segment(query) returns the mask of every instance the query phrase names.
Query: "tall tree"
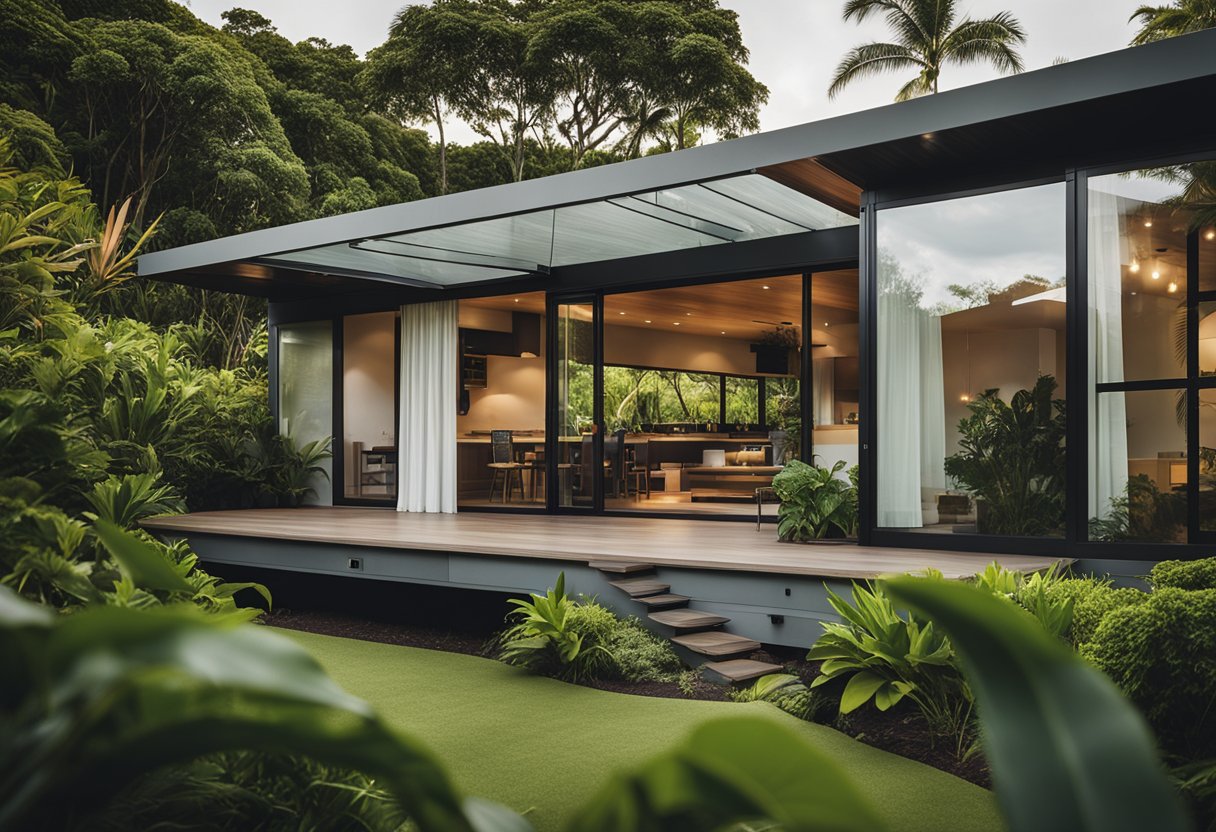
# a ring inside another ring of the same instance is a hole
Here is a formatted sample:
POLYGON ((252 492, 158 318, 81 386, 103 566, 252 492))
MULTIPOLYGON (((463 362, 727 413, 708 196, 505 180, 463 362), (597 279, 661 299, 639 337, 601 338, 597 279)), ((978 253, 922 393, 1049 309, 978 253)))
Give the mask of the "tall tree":
POLYGON ((439 193, 448 191, 446 120, 452 112, 466 113, 474 82, 473 75, 480 71, 473 51, 478 41, 475 7, 465 0, 437 0, 430 6, 412 5, 402 8, 394 19, 388 40, 370 53, 360 80, 375 109, 405 124, 423 122, 433 125, 437 131, 439 163, 439 193))
POLYGON ((1132 45, 1139 45, 1210 28, 1216 28, 1216 0, 1176 0, 1172 4, 1164 6, 1155 6, 1143 5, 1134 12, 1129 20, 1141 23, 1141 28, 1132 41, 1132 45))
POLYGON ((1003 73, 1022 72, 1023 64, 1018 48, 1026 43, 1026 32, 1010 12, 1001 12, 989 18, 975 20, 967 18, 957 22, 956 0, 847 0, 842 18, 860 23, 876 15, 884 16, 894 36, 893 42, 875 42, 853 47, 840 62, 828 90, 829 97, 835 97, 852 81, 882 73, 912 71, 918 73, 899 90, 895 100, 901 101, 939 90, 939 75, 946 65, 988 63, 1003 73))

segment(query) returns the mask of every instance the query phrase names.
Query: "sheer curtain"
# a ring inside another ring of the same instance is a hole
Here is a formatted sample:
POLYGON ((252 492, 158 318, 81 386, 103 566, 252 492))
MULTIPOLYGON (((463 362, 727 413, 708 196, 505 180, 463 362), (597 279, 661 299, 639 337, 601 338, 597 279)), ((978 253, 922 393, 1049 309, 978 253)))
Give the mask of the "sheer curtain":
POLYGON ((824 359, 815 359, 812 364, 812 408, 813 426, 819 426, 832 424, 834 419, 835 360, 830 358, 824 359))
POLYGON ((1123 380, 1122 265, 1131 260, 1125 251, 1127 244, 1126 223, 1119 198, 1111 193, 1090 189, 1088 195, 1089 331, 1090 335, 1088 402, 1088 445, 1089 461, 1088 517, 1104 516, 1109 511, 1111 501, 1123 495, 1128 481, 1127 421, 1125 395, 1119 392, 1099 394, 1095 390, 1095 383, 1123 380))
POLYGON ((881 273, 878 311, 877 425, 879 440, 877 452, 877 526, 891 528, 915 528, 923 526, 922 488, 944 488, 944 391, 940 319, 921 309, 915 301, 898 292, 883 293, 881 273))
POLYGON ((436 513, 455 513, 457 500, 456 465, 456 416, 458 389, 458 301, 441 301, 433 303, 406 305, 401 308, 401 345, 400 422, 398 434, 399 460, 398 511, 436 513))

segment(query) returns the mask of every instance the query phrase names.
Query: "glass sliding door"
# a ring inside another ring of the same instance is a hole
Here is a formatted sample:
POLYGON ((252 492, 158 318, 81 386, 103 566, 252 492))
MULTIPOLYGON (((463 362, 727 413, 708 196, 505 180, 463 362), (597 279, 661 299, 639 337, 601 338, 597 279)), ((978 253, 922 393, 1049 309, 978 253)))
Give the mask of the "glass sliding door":
POLYGON ((395 310, 347 316, 342 320, 342 442, 340 458, 343 464, 341 497, 351 501, 395 504, 398 484, 398 457, 396 439, 398 416, 398 314, 395 310))
POLYGON ((1066 304, 1065 185, 1058 183, 878 210, 877 214, 876 417, 876 527, 913 532, 1049 537, 1063 536, 1065 521, 1065 414, 1064 409, 1066 304))
MULTIPOLYGON (((327 321, 285 324, 277 326, 279 371, 277 390, 279 433, 288 437, 298 446, 319 440, 329 440, 334 434, 333 387, 333 325, 327 321)), ((321 464, 326 474, 313 477, 309 484, 313 491, 304 499, 306 503, 328 505, 332 503, 332 460, 328 456, 321 464)))
POLYGON ((550 479, 556 486, 554 503, 558 508, 596 510, 600 507, 603 484, 606 474, 603 458, 603 436, 600 430, 600 381, 597 374, 598 334, 597 304, 594 298, 561 300, 554 305, 553 316, 554 372, 552 420, 554 424, 550 446, 554 464, 549 467, 550 479))

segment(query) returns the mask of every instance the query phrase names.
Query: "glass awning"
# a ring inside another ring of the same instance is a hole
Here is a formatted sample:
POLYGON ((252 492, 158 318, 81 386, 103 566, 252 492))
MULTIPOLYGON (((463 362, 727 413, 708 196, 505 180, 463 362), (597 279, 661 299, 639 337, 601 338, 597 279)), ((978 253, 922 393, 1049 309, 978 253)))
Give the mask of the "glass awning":
POLYGON ((352 276, 412 286, 441 288, 513 277, 543 275, 559 267, 855 225, 858 219, 758 173, 462 224, 325 245, 265 256, 258 261, 276 267, 352 276))

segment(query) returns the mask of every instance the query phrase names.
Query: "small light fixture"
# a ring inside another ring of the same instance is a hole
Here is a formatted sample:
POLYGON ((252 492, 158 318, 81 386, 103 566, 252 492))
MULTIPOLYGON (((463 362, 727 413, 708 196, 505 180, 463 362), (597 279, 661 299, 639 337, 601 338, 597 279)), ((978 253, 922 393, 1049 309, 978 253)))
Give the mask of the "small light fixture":
POLYGON ((1133 291, 1129 293, 1132 296, 1136 296, 1137 294, 1137 292, 1133 291))
POLYGON ((970 401, 970 397, 969 395, 964 393, 960 397, 960 401, 965 403, 970 401))
POLYGON ((726 331, 721 331, 720 333, 721 335, 725 335, 727 334, 726 331))
POLYGON ((830 323, 828 322, 824 322, 824 326, 826 327, 830 326, 830 323))
POLYGON ((1153 227, 1153 221, 1150 219, 1146 219, 1144 222, 1144 227, 1149 228, 1153 227))
POLYGON ((692 315, 692 313, 690 312, 686 312, 686 317, 691 317, 692 315))
POLYGON ((538 357, 536 353, 529 351, 524 351, 520 353, 520 359, 534 359, 538 357))
POLYGON ((622 311, 618 313, 621 316, 625 316, 626 314, 626 312, 622 311))
POLYGON ((653 322, 649 319, 645 319, 644 322, 645 323, 649 324, 653 322))
POLYGON ((767 290, 769 290, 771 286, 767 285, 762 285, 762 289, 767 290))
POLYGON ((1216 239, 1216 229, 1209 229, 1205 234, 1205 239, 1211 241, 1216 239))
POLYGON ((1129 271, 1132 273, 1139 273, 1140 269, 1140 264, 1138 259, 1133 259, 1129 267, 1129 271))
POLYGON ((520 299, 519 298, 515 298, 514 301, 514 303, 519 303, 520 301, 520 299))
POLYGON ((678 322, 673 322, 673 325, 676 326, 680 326, 681 324, 681 323, 677 321, 678 322))
POLYGON ((1159 280, 1161 276, 1160 272, 1158 271, 1153 271, 1151 275, 1152 279, 1155 280, 1159 280))
POLYGON ((1178 284, 1175 282, 1170 282, 1167 288, 1169 293, 1175 293, 1178 289, 1178 284))

